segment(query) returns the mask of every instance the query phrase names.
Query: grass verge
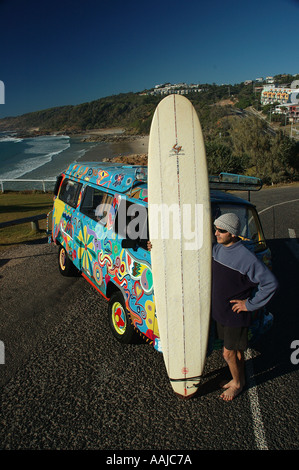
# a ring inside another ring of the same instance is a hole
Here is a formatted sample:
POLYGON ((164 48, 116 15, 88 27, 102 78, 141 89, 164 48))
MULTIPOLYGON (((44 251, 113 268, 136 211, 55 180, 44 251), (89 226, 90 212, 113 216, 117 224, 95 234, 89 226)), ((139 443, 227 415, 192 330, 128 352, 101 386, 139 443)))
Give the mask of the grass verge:
MULTIPOLYGON (((50 212, 53 205, 53 193, 46 193, 35 191, 9 192, 0 193, 0 222, 5 222, 50 212)), ((26 242, 36 240, 47 236, 46 231, 47 219, 39 221, 39 229, 36 233, 32 230, 31 223, 16 225, 0 229, 0 250, 26 242)))

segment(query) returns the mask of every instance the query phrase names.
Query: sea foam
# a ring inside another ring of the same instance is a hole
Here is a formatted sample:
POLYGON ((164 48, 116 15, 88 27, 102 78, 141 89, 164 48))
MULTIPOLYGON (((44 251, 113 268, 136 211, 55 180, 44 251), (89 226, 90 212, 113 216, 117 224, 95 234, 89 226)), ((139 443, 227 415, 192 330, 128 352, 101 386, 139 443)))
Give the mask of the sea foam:
POLYGON ((4 137, 0 137, 0 142, 9 142, 16 143, 24 141, 22 140, 24 139, 14 137, 12 136, 2 136, 4 137))
MULTIPOLYGON (((52 161, 53 157, 67 150, 70 147, 69 136, 43 136, 39 137, 26 139, 26 146, 23 153, 25 157, 14 163, 13 167, 8 171, 6 171, 0 175, 1 179, 13 179, 20 178, 26 174, 52 161)), ((6 138, 4 137, 0 139, 6 138)))

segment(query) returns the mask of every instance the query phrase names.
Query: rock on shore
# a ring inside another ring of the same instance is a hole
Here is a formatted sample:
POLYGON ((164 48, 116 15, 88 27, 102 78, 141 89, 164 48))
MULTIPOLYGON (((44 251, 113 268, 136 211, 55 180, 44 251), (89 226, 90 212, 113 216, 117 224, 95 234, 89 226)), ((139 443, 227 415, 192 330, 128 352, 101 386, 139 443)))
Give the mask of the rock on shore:
POLYGON ((130 165, 147 165, 148 159, 148 155, 146 154, 133 154, 131 155, 123 156, 119 156, 111 158, 105 158, 101 161, 105 162, 118 163, 130 165))
POLYGON ((83 137, 82 137, 81 141, 84 142, 132 142, 136 140, 141 138, 143 136, 137 135, 131 135, 109 134, 98 134, 92 133, 83 137))

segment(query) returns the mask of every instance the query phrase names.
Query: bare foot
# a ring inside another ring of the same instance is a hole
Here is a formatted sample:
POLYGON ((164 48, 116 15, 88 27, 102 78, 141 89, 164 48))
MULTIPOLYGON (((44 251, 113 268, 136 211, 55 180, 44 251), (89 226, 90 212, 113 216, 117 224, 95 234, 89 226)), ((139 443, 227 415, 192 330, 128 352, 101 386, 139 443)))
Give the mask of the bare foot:
POLYGON ((243 386, 238 387, 238 388, 234 386, 230 386, 219 396, 225 401, 231 401, 238 396, 241 392, 243 388, 243 386))
POLYGON ((223 389, 227 389, 231 387, 233 380, 232 380, 228 382, 227 381, 223 381, 220 383, 220 387, 223 389))

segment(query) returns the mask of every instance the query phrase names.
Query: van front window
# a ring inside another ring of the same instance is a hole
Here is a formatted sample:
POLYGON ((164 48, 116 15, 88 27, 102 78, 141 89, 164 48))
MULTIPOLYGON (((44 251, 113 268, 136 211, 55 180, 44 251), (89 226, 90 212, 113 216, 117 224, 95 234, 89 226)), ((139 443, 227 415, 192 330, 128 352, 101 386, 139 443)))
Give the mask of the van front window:
POLYGON ((232 212, 236 214, 239 218, 241 223, 240 238, 243 242, 247 248, 257 253, 266 249, 266 244, 261 225, 257 214, 254 208, 240 205, 219 204, 212 203, 212 222, 221 215, 232 212))
POLYGON ((60 189, 59 194, 59 199, 66 203, 70 206, 74 208, 76 207, 76 205, 81 187, 82 187, 82 184, 80 183, 75 182, 66 178, 63 182, 60 189))

